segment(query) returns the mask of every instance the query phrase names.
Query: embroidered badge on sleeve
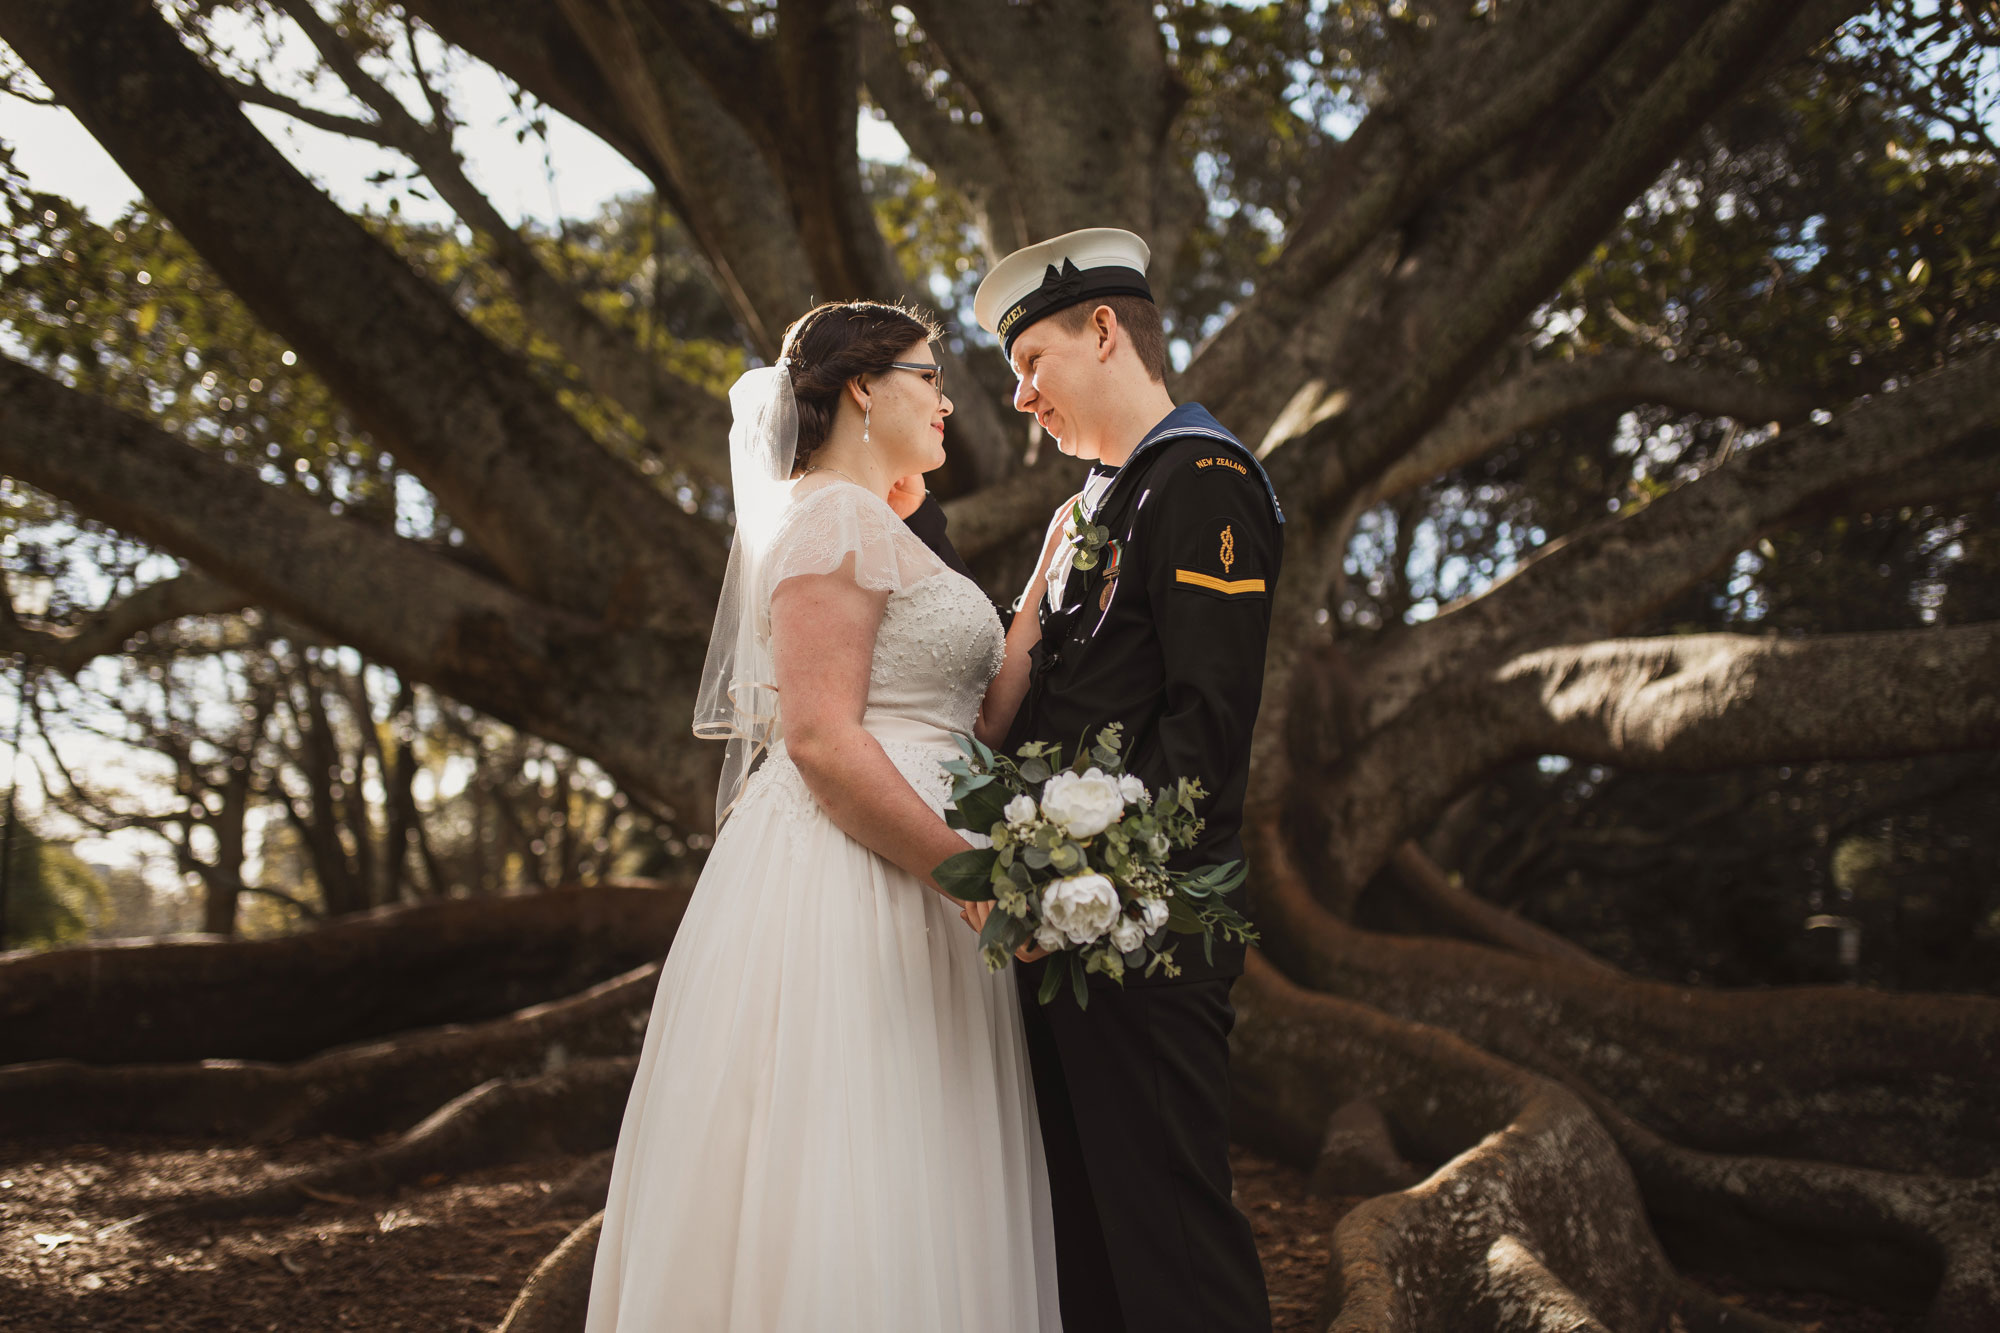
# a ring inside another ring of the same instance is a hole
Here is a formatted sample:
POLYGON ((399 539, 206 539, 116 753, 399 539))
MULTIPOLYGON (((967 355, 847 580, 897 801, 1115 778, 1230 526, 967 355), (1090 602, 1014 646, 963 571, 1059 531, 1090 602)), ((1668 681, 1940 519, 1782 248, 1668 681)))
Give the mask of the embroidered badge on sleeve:
POLYGON ((1254 567, 1250 555, 1252 548, 1238 541, 1237 520, 1229 516, 1215 516, 1197 526, 1190 538, 1183 542, 1173 573, 1174 586, 1198 590, 1228 598, 1267 596, 1268 589, 1263 570, 1254 567))

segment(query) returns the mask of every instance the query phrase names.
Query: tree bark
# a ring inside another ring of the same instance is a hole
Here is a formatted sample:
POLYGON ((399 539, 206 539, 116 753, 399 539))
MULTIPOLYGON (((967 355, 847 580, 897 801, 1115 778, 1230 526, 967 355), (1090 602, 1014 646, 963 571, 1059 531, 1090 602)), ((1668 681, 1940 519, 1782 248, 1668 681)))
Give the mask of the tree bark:
POLYGON ((406 1028, 483 1020, 572 994, 617 973, 664 956, 686 902, 687 888, 609 887, 522 897, 445 901, 364 913, 305 934, 262 941, 184 940, 117 942, 0 957, 0 1065, 59 1058, 99 1065, 230 1059, 291 1061, 332 1046, 379 1038, 406 1028))
POLYGON ((1613 977, 1458 941, 1387 936, 1356 929, 1321 908, 1274 834, 1266 828, 1257 836, 1257 913, 1266 953, 1298 983, 1449 1032, 1503 1059, 1559 1081, 1592 1090, 1644 1125, 1682 1145, 1710 1152, 1781 1156, 1900 1172, 1977 1176, 2000 1168, 2000 1108, 1979 1091, 1987 1069, 2000 1066, 2000 1000, 1981 997, 1884 994, 1842 989, 1717 991, 1613 977))

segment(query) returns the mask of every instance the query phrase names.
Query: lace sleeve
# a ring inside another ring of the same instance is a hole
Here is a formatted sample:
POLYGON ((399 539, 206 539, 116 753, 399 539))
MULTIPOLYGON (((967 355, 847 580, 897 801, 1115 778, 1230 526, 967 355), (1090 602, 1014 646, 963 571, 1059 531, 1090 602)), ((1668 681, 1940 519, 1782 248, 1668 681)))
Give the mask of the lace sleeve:
POLYGON ((763 585, 767 595, 788 577, 848 570, 858 586, 875 591, 899 592, 944 567, 879 496, 846 482, 829 482, 795 498, 781 521, 764 564, 763 585))

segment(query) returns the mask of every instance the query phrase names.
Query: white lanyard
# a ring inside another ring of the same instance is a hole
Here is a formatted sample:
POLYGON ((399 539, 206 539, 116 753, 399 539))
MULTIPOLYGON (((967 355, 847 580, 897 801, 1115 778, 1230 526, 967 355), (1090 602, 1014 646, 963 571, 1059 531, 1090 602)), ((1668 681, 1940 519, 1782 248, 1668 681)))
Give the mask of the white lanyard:
MULTIPOLYGON (((1076 533, 1073 515, 1065 515, 1062 536, 1046 576, 1050 610, 1062 611, 1064 593, 1073 565, 1073 552, 1076 533)), ((1117 476, 1115 472, 1093 472, 1085 481, 1081 496, 1081 504, 1086 518, 1094 518, 1101 500, 1117 476)))

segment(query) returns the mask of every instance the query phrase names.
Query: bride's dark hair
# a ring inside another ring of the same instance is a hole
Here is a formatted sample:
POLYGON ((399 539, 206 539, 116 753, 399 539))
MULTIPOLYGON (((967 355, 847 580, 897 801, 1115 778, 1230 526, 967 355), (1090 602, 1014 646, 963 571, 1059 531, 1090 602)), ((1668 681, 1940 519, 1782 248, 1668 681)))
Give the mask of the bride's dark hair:
POLYGON ((788 326, 782 343, 799 412, 795 468, 804 468, 830 435, 842 392, 849 381, 862 374, 885 374, 915 341, 936 339, 941 333, 938 324, 922 311, 898 304, 861 300, 824 303, 812 309, 788 326))

